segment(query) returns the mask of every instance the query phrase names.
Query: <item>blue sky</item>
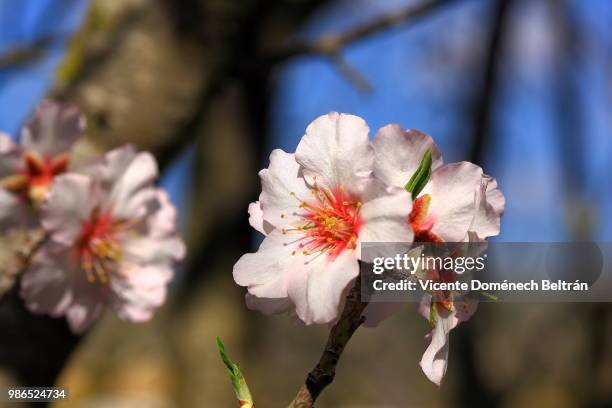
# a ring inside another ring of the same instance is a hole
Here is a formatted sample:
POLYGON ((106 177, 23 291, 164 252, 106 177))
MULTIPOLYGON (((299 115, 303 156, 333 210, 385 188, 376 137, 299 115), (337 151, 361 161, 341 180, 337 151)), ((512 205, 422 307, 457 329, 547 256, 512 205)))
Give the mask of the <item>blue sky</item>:
MULTIPOLYGON (((467 160, 471 126, 464 116, 466 98, 479 86, 474 74, 480 68, 473 63, 482 58, 487 31, 486 21, 492 1, 466 0, 411 24, 389 30, 347 47, 345 54, 347 60, 372 84, 374 91, 369 94, 360 93, 327 61, 314 57, 295 59, 280 69, 280 85, 272 117, 273 136, 271 146, 293 151, 310 120, 330 110, 357 114, 367 120, 372 132, 387 123, 398 123, 407 128, 417 128, 433 135, 440 146, 447 162, 467 160)), ((555 74, 558 62, 554 59, 555 35, 546 1, 516 2, 520 7, 511 12, 512 20, 494 113, 496 125, 484 162, 485 171, 497 178, 507 199, 506 213, 502 221, 502 235, 497 239, 505 241, 564 241, 571 238, 566 223, 566 175, 559 154, 559 129, 555 107, 555 74)), ((598 217, 594 239, 608 240, 612 237, 611 204, 612 189, 608 178, 612 145, 609 110, 612 87, 608 75, 596 61, 584 60, 570 68, 577 79, 584 124, 579 140, 587 157, 580 158, 585 168, 568 170, 583 175, 578 193, 598 217)), ((386 11, 407 5, 412 1, 387 0, 383 1, 359 0, 341 2, 317 16, 305 30, 305 37, 314 38, 340 24, 346 28, 386 11)), ((599 40, 610 38, 612 6, 604 1, 573 2, 573 16, 590 36, 599 40)), ((595 57, 612 59, 612 48, 608 42, 608 56, 595 53, 595 57)))
MULTIPOLYGON (((546 1, 522 1, 514 12, 494 113, 496 126, 484 161, 485 171, 497 178, 507 200, 500 241, 562 241, 571 238, 566 226, 568 174, 581 174, 577 193, 597 217, 595 239, 611 240, 612 233, 612 185, 607 177, 612 171, 610 160, 612 149, 610 103, 612 84, 610 78, 612 51, 611 3, 604 0, 572 3, 572 17, 585 39, 588 56, 574 63, 569 70, 576 83, 582 117, 579 149, 581 168, 564 168, 560 155, 558 114, 555 110, 558 62, 555 58, 556 41, 546 1)), ((478 62, 482 57, 487 31, 486 21, 491 3, 483 0, 463 0, 409 25, 390 29, 347 47, 345 57, 374 87, 371 93, 358 92, 329 62, 316 57, 297 58, 278 68, 279 84, 272 110, 271 135, 267 151, 277 147, 293 151, 307 124, 317 116, 330 111, 348 112, 365 117, 373 131, 388 123, 398 123, 405 127, 421 129, 434 136, 449 163, 467 159, 472 127, 465 115, 466 101, 478 86, 478 62)), ((0 53, 48 36, 55 39, 44 57, 33 64, 0 72, 0 129, 14 135, 39 99, 43 97, 53 79, 54 71, 65 50, 65 40, 81 21, 88 3, 83 0, 0 0, 0 53)), ((344 29, 413 2, 406 0, 353 0, 338 2, 315 16, 302 32, 303 38, 314 38, 327 31, 344 29)), ((164 174, 163 183, 170 191, 174 201, 184 205, 192 153, 186 153, 164 174)))

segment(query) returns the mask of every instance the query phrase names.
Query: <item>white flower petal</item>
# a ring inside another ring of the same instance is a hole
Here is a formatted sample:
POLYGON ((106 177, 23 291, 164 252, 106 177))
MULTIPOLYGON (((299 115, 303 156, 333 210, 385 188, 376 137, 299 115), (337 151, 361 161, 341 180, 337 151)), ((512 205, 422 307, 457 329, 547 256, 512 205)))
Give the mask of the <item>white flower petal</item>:
POLYGON ((112 209, 114 214, 120 218, 131 219, 140 215, 148 201, 156 197, 156 191, 153 187, 153 183, 158 174, 157 164, 153 156, 149 153, 138 153, 133 159, 120 177, 116 179, 109 197, 107 204, 112 209))
POLYGON ((448 310, 440 313, 436 321, 435 327, 429 335, 430 343, 423 355, 420 364, 423 371, 429 380, 439 386, 446 372, 448 363, 449 343, 448 345, 449 333, 453 326, 453 319, 445 314, 449 314, 448 310))
POLYGON ((154 237, 165 237, 174 234, 176 231, 177 217, 177 211, 175 206, 171 203, 170 198, 167 192, 159 188, 155 189, 155 197, 147 202, 148 206, 148 210, 147 225, 149 234, 154 237))
POLYGON ((483 239, 492 236, 498 235, 500 230, 500 219, 504 210, 505 200, 503 195, 497 188, 496 180, 484 174, 480 187, 476 190, 475 199, 475 211, 474 218, 468 231, 475 233, 477 237, 483 239))
POLYGON ((117 314, 122 319, 133 322, 141 322, 149 320, 153 315, 156 309, 164 303, 167 293, 166 285, 173 275, 172 269, 168 265, 160 264, 140 265, 128 264, 124 264, 118 276, 124 276, 124 278, 113 277, 110 281, 112 292, 110 300, 110 306, 117 314))
MULTIPOLYGON (((141 263, 149 263, 154 262, 169 263, 183 259, 186 252, 186 248, 182 239, 177 235, 170 236, 162 238, 155 238, 148 235, 143 235, 145 236, 122 239, 122 248, 129 257, 130 260, 141 263)), ((129 230, 127 234, 132 233, 129 230)))
POLYGON ((263 215, 263 211, 261 207, 261 203, 257 200, 256 202, 250 203, 248 207, 249 219, 249 224, 256 230, 261 233, 265 235, 269 234, 274 228, 274 226, 268 222, 264 220, 263 215))
POLYGON ((486 200, 493 208, 498 215, 503 215, 505 208, 505 197, 498 188, 498 185, 496 179, 484 173, 483 178, 483 182, 486 186, 486 200))
POLYGON ((300 168, 293 155, 277 149, 270 154, 270 163, 269 168, 261 170, 259 174, 262 182, 262 192, 260 199, 264 219, 276 228, 280 229, 282 226, 298 222, 301 218, 294 214, 299 210, 299 199, 310 199, 310 190, 301 176, 300 168))
POLYGON ((124 173, 136 156, 137 152, 133 146, 129 145, 124 145, 108 152, 101 158, 93 162, 82 170, 90 176, 94 176, 106 186, 110 186, 116 182, 124 173))
MULTIPOLYGON (((420 364, 423 371, 430 380, 439 386, 446 371, 448 362, 449 344, 449 337, 450 331, 456 327, 459 323, 466 321, 475 313, 478 303, 478 299, 466 296, 453 298, 453 310, 449 311, 444 308, 437 307, 437 315, 435 327, 428 336, 430 343, 422 357, 420 364)), ((419 313, 429 321, 432 296, 430 295, 425 295, 419 305, 419 313)))
POLYGON ((41 247, 32 260, 30 266, 23 275, 21 279, 20 294, 24 300, 27 308, 33 313, 42 314, 48 314, 52 316, 62 316, 73 302, 72 276, 77 268, 76 264, 70 262, 73 258, 68 247, 62 247, 52 244, 41 247))
POLYGON ((55 317, 66 315, 71 330, 77 334, 84 332, 101 313, 104 299, 99 286, 87 282, 85 275, 80 266, 72 248, 51 241, 44 244, 33 258, 21 281, 21 295, 27 308, 34 313, 41 314, 48 314, 55 317))
POLYGON ((296 261, 296 257, 291 255, 294 246, 286 245, 292 239, 278 230, 274 230, 265 238, 257 252, 243 255, 234 266, 233 271, 233 276, 235 281, 238 285, 248 287, 249 293, 259 297, 276 298, 282 298, 287 297, 286 282, 286 278, 289 273, 292 266, 296 261))
POLYGON ((21 142, 25 149, 34 151, 46 156, 52 157, 69 151, 74 143, 82 136, 85 128, 85 120, 83 115, 79 111, 77 107, 48 100, 43 100, 37 107, 33 115, 22 130, 21 138, 21 142))
POLYGON ((442 158, 438 148, 430 136, 417 130, 409 129, 404 131, 399 125, 391 124, 379 129, 372 141, 372 145, 375 156, 374 174, 383 181, 389 185, 403 188, 411 178, 417 169, 426 151, 430 149, 432 153, 432 171, 436 169, 442 165, 442 158))
POLYGON ((72 173, 67 173, 56 178, 52 188, 46 201, 43 206, 42 225, 51 232, 52 240, 68 245, 72 245, 79 236, 82 229, 82 223, 90 218, 91 213, 96 204, 94 187, 93 182, 89 177, 83 175, 72 173))
POLYGON ((317 177, 316 184, 334 191, 342 186, 350 193, 358 191, 360 179, 369 176, 372 172, 374 157, 368 138, 369 128, 364 120, 356 116, 333 112, 315 119, 308 127, 296 150, 296 159, 303 167, 304 176, 309 184, 313 185, 313 177, 317 177))
POLYGON ((348 289, 359 273, 359 266, 354 251, 346 250, 334 258, 323 255, 316 258, 312 255, 300 258, 304 262, 298 262, 289 277, 287 283, 289 296, 296 306, 296 314, 306 325, 332 323, 339 317, 348 289))
POLYGON ((170 263, 184 258, 186 250, 185 244, 176 232, 176 209, 170 202, 167 193, 157 188, 155 197, 146 203, 145 207, 147 212, 145 220, 139 226, 137 235, 133 229, 128 229, 120 238, 124 250, 129 256, 131 260, 141 263, 162 262, 170 263))
POLYGON ((413 232, 408 223, 408 218, 412 208, 412 203, 411 194, 401 188, 385 187, 379 182, 375 181, 368 190, 368 195, 376 198, 366 200, 361 209, 360 214, 362 222, 361 230, 359 232, 358 255, 361 259, 361 243, 366 243, 383 242, 387 243, 400 242, 412 242, 413 238, 413 232))
POLYGON ((466 236, 473 219, 475 211, 474 204, 476 190, 480 185, 482 177, 482 168, 468 162, 461 162, 442 166, 433 172, 430 180, 420 195, 431 194, 431 200, 428 212, 428 217, 433 223, 432 232, 447 242, 461 242, 466 236))

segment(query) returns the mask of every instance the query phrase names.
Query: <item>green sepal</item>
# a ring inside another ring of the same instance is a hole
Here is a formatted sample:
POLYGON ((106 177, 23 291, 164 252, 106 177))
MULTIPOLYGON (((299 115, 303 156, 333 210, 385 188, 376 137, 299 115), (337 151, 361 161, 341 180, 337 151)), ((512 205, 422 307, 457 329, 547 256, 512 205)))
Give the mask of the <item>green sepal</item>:
POLYGON ((430 305, 429 318, 429 323, 433 326, 435 326, 437 321, 438 315, 437 307, 435 302, 432 301, 430 305))
POLYGON ((488 292, 482 291, 481 290, 481 295, 482 295, 490 300, 495 301, 495 302, 499 301, 499 300, 498 296, 492 294, 488 292))
POLYGON ((224 344, 218 336, 216 341, 220 356, 228 371, 231 382, 236 396, 239 401, 241 408, 254 408, 254 403, 251 394, 245 379, 239 368, 230 358, 226 353, 224 344))
POLYGON ((424 154, 420 163, 417 169, 408 182, 405 186, 405 190, 411 193, 414 201, 423 189, 429 180, 431 176, 431 172, 432 162, 433 162, 431 149, 428 149, 424 154))

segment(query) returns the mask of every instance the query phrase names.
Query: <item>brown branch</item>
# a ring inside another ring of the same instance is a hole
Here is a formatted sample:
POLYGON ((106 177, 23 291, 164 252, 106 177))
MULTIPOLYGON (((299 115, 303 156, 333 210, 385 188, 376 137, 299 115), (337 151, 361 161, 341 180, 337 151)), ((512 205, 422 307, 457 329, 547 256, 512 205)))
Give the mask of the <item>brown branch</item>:
POLYGON ((311 42, 299 42, 288 45, 263 58, 271 64, 276 64, 297 56, 316 55, 328 58, 344 78, 362 92, 371 92, 372 87, 359 71, 348 63, 342 53, 343 49, 350 44, 378 33, 389 28, 412 21, 436 9, 440 6, 448 4, 456 0, 430 0, 415 6, 413 5, 401 11, 389 14, 365 24, 342 33, 327 34, 320 38, 311 42))
POLYGON ((21 66, 36 61, 44 55, 47 48, 55 41, 61 38, 57 38, 50 36, 45 36, 45 37, 38 39, 31 44, 13 48, 2 55, 0 55, 0 70, 2 70, 21 66))
POLYGON ((341 75, 359 91, 365 93, 369 93, 373 91, 373 87, 365 77, 355 68, 347 61, 341 53, 330 56, 330 58, 336 68, 341 75))
POLYGON ((338 321, 331 330, 325 349, 317 365, 308 375, 304 384, 299 390, 296 396, 289 406, 289 408, 306 408, 313 407, 314 403, 320 394, 334 379, 336 367, 345 348, 354 333, 364 321, 362 314, 368 302, 361 302, 361 280, 358 276, 353 287, 347 296, 345 306, 341 315, 338 321))
POLYGON ((90 48, 85 50, 85 54, 84 61, 77 72, 66 84, 62 85, 55 90, 52 96, 58 99, 64 100, 70 98, 80 85, 86 81, 115 55, 115 51, 121 46, 125 37, 130 31, 134 24, 141 20, 145 14, 145 7, 138 7, 127 11, 114 25, 107 37, 101 44, 96 43, 90 48))
POLYGON ((342 33, 337 33, 327 34, 311 42, 306 41, 289 44, 281 49, 270 54, 269 59, 273 62, 280 62, 290 58, 306 55, 313 55, 328 56, 338 55, 344 48, 350 44, 378 33, 386 29, 410 22, 433 11, 437 10, 441 6, 450 4, 456 0, 430 0, 415 6, 413 5, 403 10, 386 15, 370 22, 342 33))

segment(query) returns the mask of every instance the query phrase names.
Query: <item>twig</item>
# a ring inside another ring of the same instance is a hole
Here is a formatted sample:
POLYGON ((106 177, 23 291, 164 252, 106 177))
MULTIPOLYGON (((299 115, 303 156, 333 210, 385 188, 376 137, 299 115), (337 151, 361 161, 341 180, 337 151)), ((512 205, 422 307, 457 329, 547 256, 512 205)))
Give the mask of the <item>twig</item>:
POLYGON ((334 379, 336 367, 345 348, 354 333, 364 321, 362 314, 368 302, 361 302, 361 280, 358 276, 353 287, 347 296, 345 306, 341 316, 330 332, 329 338, 323 353, 317 365, 308 375, 304 384, 299 390, 296 396, 289 406, 289 408, 312 408, 314 403, 324 388, 328 386, 334 379))
POLYGON ((409 22, 439 8, 440 6, 450 4, 457 0, 432 0, 420 4, 416 6, 412 5, 404 10, 389 14, 365 24, 342 33, 327 34, 318 39, 311 42, 306 41, 289 44, 281 49, 274 52, 269 56, 270 60, 274 62, 279 62, 294 57, 306 55, 312 55, 329 56, 339 54, 343 48, 352 43, 378 33, 385 29, 409 22))
POLYGON ((355 86, 361 92, 371 92, 372 87, 365 77, 356 69, 350 65, 342 54, 343 49, 350 44, 375 34, 383 30, 411 21, 455 0, 432 0, 420 4, 416 6, 412 5, 404 10, 386 15, 361 26, 351 29, 343 33, 328 34, 311 42, 300 42, 289 44, 281 49, 271 53, 266 59, 272 64, 278 63, 294 57, 306 55, 316 55, 328 58, 342 76, 355 86))
POLYGON ((340 74, 349 82, 354 85, 357 90, 364 93, 369 93, 373 91, 373 86, 369 82, 358 70, 348 63, 344 56, 340 53, 330 56, 330 58, 340 74))
POLYGON ((0 70, 2 70, 26 64, 38 59, 43 55, 45 50, 53 41, 53 37, 44 37, 27 46, 17 47, 11 50, 10 50, 0 57, 0 70))

